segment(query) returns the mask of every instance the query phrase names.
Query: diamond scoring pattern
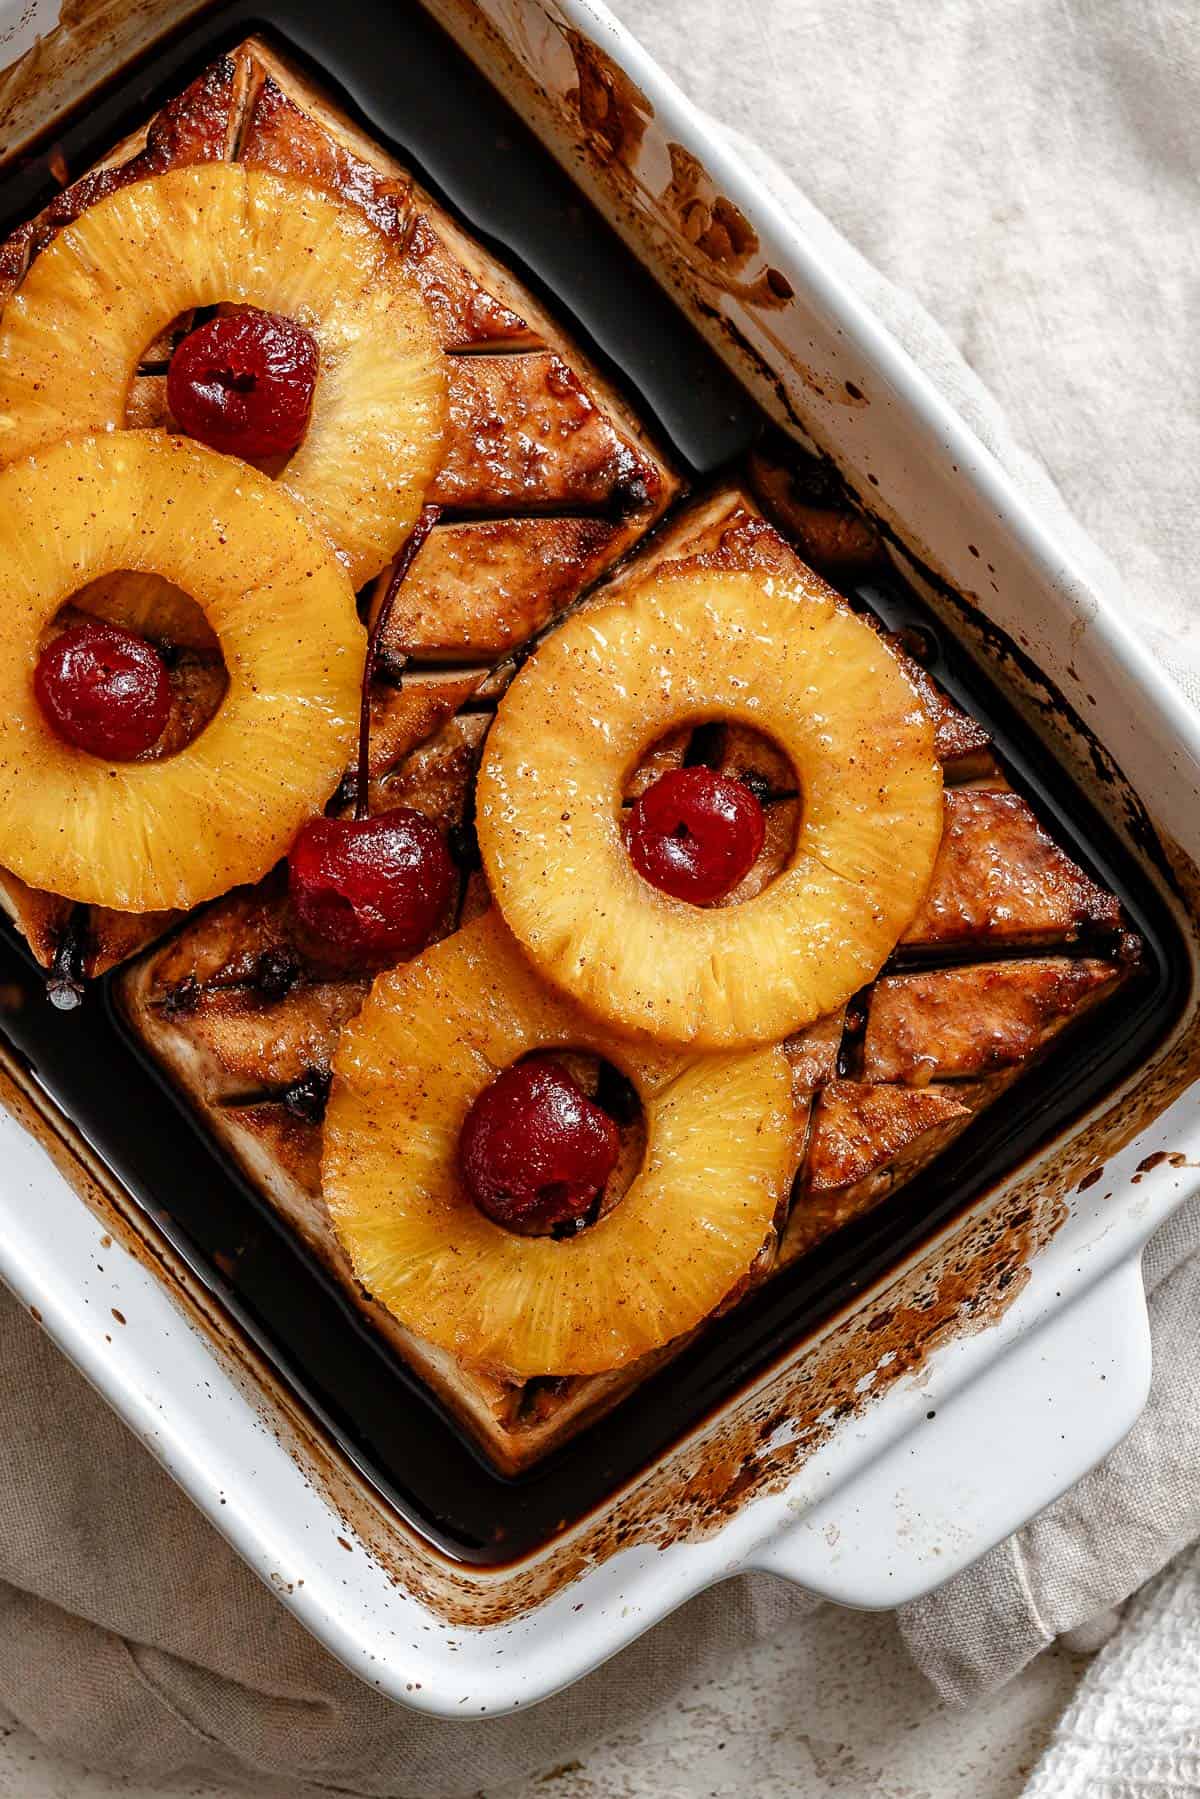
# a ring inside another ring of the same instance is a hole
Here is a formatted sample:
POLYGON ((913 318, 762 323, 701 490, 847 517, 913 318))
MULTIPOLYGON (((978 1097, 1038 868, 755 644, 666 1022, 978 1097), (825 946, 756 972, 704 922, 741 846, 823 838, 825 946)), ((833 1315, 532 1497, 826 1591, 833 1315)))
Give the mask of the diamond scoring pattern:
MULTIPOLYGON (((989 808, 1000 806, 1009 826, 993 887, 973 885, 963 871, 983 868, 970 833, 941 870, 941 897, 919 944, 899 948, 878 981, 788 1043, 802 1146, 789 1216, 781 1224, 776 1254, 762 1257, 755 1279, 787 1265, 926 1166, 1070 1022, 1116 989, 1124 972, 1112 949, 1120 916, 1115 903, 1070 862, 1008 785, 984 732, 913 662, 915 683, 935 721, 945 771, 948 812, 963 808, 970 831, 987 831, 989 808), (1012 904, 1024 891, 1027 917, 1012 904)), ((272 1158, 275 1202, 295 1221, 309 1217, 309 1242, 337 1267, 341 1251, 322 1221, 319 1197, 319 1125, 308 1088, 246 1085, 267 1051, 263 1033, 276 1029, 278 1009, 257 990, 264 943, 231 915, 245 902, 220 902, 133 973, 135 1015, 160 1054, 213 1110, 219 1129, 243 1159, 272 1158)), ((526 1464, 673 1354, 674 1345, 620 1377, 547 1378, 506 1386, 463 1366, 422 1368, 503 1466, 526 1464)), ((381 785, 381 802, 419 804, 449 823, 463 865, 459 917, 488 904, 469 831, 470 782, 492 707, 517 658, 509 658, 458 714, 400 763, 381 785)), ((766 883, 790 850, 799 804, 789 766, 773 747, 741 728, 704 726, 674 734, 653 748, 629 784, 627 801, 669 767, 700 761, 750 782, 763 800, 769 826, 763 854, 736 899, 766 883)), ((795 554, 744 493, 732 489, 685 511, 594 597, 600 603, 658 563, 696 554, 716 567, 786 568, 795 554)), ((411 1361, 423 1353, 390 1319, 376 1311, 375 1323, 411 1361)), ((322 1094, 336 1032, 322 1037, 312 1073, 322 1094)), ((277 909, 271 930, 286 933, 286 917, 277 909)))

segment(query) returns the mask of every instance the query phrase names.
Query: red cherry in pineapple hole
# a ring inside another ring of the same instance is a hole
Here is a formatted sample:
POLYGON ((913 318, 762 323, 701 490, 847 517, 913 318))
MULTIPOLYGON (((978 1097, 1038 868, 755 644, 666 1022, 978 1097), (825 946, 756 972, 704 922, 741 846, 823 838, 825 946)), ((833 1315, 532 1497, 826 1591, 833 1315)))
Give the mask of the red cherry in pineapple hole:
POLYGON ((743 783, 702 766, 675 769, 656 780, 631 808, 626 829, 629 854, 639 874, 658 889, 677 898, 699 905, 719 899, 734 889, 755 863, 763 844, 765 828, 762 805, 743 783))
POLYGON ((298 447, 307 429, 318 373, 318 351, 315 339, 305 327, 286 317, 245 306, 212 319, 187 335, 176 349, 168 370, 167 395, 170 412, 186 434, 217 450, 253 460, 289 454, 298 447))
POLYGON ((42 650, 34 670, 34 690, 42 711, 56 734, 74 747, 108 761, 132 760, 149 749, 164 731, 171 707, 171 683, 165 664, 149 642, 108 622, 88 621, 63 631, 42 650))
POLYGON ((357 966, 385 965, 422 947, 446 913, 453 885, 453 866, 443 832, 424 815, 406 807, 368 819, 312 819, 300 829, 289 854, 289 892, 293 911, 307 934, 338 960, 357 966))
POLYGON ((477 1207, 496 1223, 525 1234, 547 1234, 557 1226, 584 1220, 602 1191, 620 1155, 620 1135, 614 1120, 585 1094, 560 1063, 548 1057, 518 1063, 501 1072, 475 1100, 460 1131, 459 1160, 463 1180, 477 1207))

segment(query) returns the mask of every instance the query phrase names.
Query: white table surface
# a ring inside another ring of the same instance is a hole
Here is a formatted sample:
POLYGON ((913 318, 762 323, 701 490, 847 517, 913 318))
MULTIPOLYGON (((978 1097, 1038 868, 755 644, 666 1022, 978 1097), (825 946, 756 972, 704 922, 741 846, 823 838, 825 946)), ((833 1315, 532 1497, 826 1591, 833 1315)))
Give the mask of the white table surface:
MULTIPOLYGON (((890 1617, 829 1610, 809 1622, 804 1634, 758 1646, 733 1667, 686 1691, 646 1728, 614 1735, 560 1770, 544 1770, 522 1787, 488 1790, 479 1799, 736 1799, 962 1799, 1015 1799, 1081 1673, 1083 1660, 1051 1649, 1005 1690, 965 1713, 941 1707, 904 1655, 890 1617)), ((227 1789, 182 1779, 169 1787, 144 1787, 121 1778, 86 1772, 41 1749, 22 1731, 0 1729, 0 1799, 164 1799, 167 1793, 198 1799, 243 1799, 227 1789)), ((285 1799, 258 1785, 252 1799, 285 1799)), ((398 1783, 395 1799, 410 1799, 398 1783)))

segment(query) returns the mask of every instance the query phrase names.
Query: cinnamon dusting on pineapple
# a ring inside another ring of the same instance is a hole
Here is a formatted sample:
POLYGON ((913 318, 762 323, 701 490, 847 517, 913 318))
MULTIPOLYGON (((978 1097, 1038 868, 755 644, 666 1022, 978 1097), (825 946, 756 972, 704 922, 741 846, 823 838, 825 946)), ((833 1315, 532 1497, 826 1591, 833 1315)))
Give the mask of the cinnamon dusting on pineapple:
POLYGON ((698 1325, 744 1277, 768 1237, 791 1178, 795 1152, 789 1067, 779 1048, 698 1060, 620 1039, 542 984, 493 910, 419 958, 380 977, 359 1016, 342 1032, 325 1127, 323 1191, 335 1227, 364 1287, 409 1328, 476 1365, 519 1379, 535 1375, 597 1372, 622 1366, 698 1325), (647 1148, 644 1164, 616 1207, 567 1241, 513 1234, 485 1217, 463 1190, 458 1164, 460 1128, 472 1105, 501 1071, 533 1053, 579 1049, 613 1062, 633 1082, 645 1107, 647 1148))
POLYGON ((0 548, 8 648, 0 663, 0 861, 31 885, 82 903, 134 914, 192 905, 266 873, 293 835, 299 818, 324 801, 344 765, 361 671, 362 637, 346 572, 281 490, 247 466, 189 442, 146 433, 111 432, 49 447, 0 471, 0 548), (232 678, 224 703, 205 731, 162 760, 118 761, 66 742, 44 717, 30 676, 36 643, 66 592, 116 566, 158 573, 197 598, 228 655, 232 678), (295 642, 314 647, 298 657, 295 642))
POLYGON ((614 605, 577 612, 547 638, 507 689, 488 739, 478 786, 480 841, 489 882, 508 923, 545 976, 619 1030, 710 1049, 777 1040, 835 1008, 878 971, 921 903, 941 833, 941 778, 929 715, 885 644, 828 588, 798 563, 791 574, 733 573, 681 561, 652 574, 614 605), (747 725, 777 742, 805 794, 798 832, 776 877, 738 905, 702 908, 656 889, 633 869, 619 820, 626 782, 648 747, 682 724, 709 720, 747 725))
POLYGON ((325 374, 316 384, 310 427, 278 479, 325 530, 359 587, 390 560, 407 534, 440 461, 446 409, 446 377, 442 358, 408 266, 358 212, 292 179, 221 162, 171 171, 117 190, 85 210, 69 236, 53 239, 33 264, 0 321, 0 449, 11 460, 72 434, 112 430, 124 424, 128 392, 146 346, 166 323, 193 308, 233 304, 303 322, 315 340, 325 374))

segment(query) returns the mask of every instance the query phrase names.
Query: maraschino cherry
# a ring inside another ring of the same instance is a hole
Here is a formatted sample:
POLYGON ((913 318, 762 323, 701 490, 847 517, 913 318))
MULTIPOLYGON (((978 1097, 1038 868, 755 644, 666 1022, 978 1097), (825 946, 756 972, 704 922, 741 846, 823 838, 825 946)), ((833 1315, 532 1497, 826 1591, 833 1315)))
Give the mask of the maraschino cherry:
POLYGON ((370 698, 378 647, 403 580, 438 516, 438 507, 425 507, 399 558, 369 640, 363 680, 354 817, 310 819, 299 831, 288 856, 289 893, 293 912, 306 935, 337 961, 362 968, 384 966, 423 947, 446 912, 453 888, 454 870, 445 835, 433 821, 411 808, 398 808, 372 817, 368 815, 369 782, 370 698))
POLYGON ((120 627, 101 621, 86 621, 63 631, 41 652, 34 671, 34 686, 39 705, 56 734, 74 747, 108 761, 129 761, 146 752, 164 732, 171 706, 171 683, 164 661, 147 641, 120 627))
POLYGON ((505 1068, 475 1100, 461 1129, 458 1158, 464 1183, 478 1208, 496 1223, 525 1234, 547 1234, 562 1224, 582 1223, 605 1187, 620 1155, 620 1137, 615 1121, 586 1095, 558 1060, 545 1056, 505 1068))
POLYGON ((251 460, 289 454, 299 446, 307 428, 318 375, 318 348, 312 333, 291 318, 242 306, 201 325, 182 339, 171 360, 166 381, 169 410, 180 427, 190 436, 215 449, 251 460))
POLYGON ((676 768, 656 780, 629 810, 626 843, 635 869, 652 885, 673 897, 696 904, 711 902, 730 893, 750 870, 762 849, 765 829, 762 805, 744 783, 703 766, 676 768))
POLYGON ((443 833, 429 818, 409 808, 400 808, 368 819, 312 819, 301 828, 289 854, 289 890, 294 913, 306 932, 340 961, 367 966, 383 966, 422 947, 445 913, 453 883, 453 867, 443 833))

